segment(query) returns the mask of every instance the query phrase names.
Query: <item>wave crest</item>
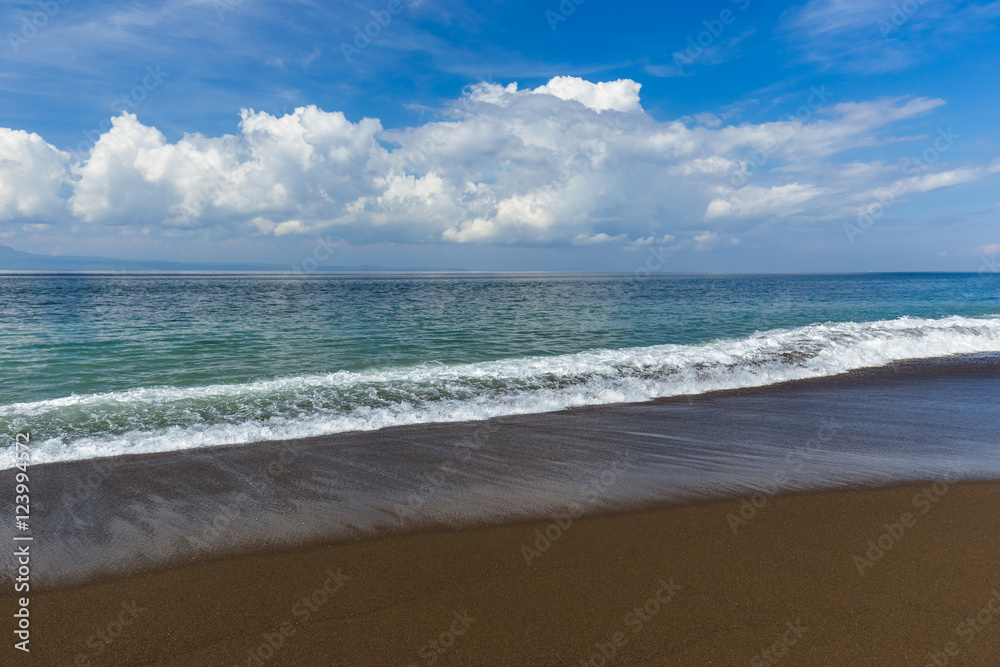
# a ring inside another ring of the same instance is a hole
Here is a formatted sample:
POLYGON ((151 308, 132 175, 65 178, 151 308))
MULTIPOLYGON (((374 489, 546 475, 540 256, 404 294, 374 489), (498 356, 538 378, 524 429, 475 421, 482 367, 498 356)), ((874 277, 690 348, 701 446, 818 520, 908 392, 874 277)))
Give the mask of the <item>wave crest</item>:
POLYGON ((248 383, 187 387, 153 387, 0 406, 0 413, 14 430, 32 432, 36 463, 312 436, 416 423, 476 420, 495 416, 553 411, 575 406, 644 401, 655 398, 765 385, 790 380, 834 375, 854 369, 880 366, 899 360, 1000 351, 1000 317, 973 318, 954 316, 940 319, 904 318, 883 321, 826 323, 757 333, 749 337, 698 344, 597 350, 557 356, 518 358, 451 366, 431 362, 415 367, 277 378, 248 383))

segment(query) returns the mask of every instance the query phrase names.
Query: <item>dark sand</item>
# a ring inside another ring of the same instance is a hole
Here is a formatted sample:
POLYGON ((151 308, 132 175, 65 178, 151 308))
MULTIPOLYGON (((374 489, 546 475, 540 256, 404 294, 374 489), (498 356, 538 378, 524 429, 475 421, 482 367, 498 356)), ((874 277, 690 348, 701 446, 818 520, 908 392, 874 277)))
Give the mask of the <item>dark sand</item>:
POLYGON ((773 497, 734 535, 725 517, 740 510, 734 501, 578 520, 527 567, 522 551, 549 522, 392 537, 285 553, 232 558, 32 597, 32 660, 13 659, 4 664, 64 665, 85 654, 92 665, 375 665, 432 664, 419 653, 435 639, 451 645, 434 664, 469 665, 578 665, 621 632, 625 641, 609 665, 750 665, 778 640, 795 638, 793 646, 777 646, 786 665, 924 665, 953 642, 958 654, 947 664, 996 665, 1000 659, 1000 614, 982 613, 974 629, 959 625, 985 608, 1000 586, 1000 484, 939 484, 945 492, 925 515, 912 501, 924 486, 773 497), (852 560, 905 512, 914 514, 914 525, 861 576, 852 560), (94 655, 101 642, 89 638, 121 615, 123 601, 143 608, 101 655, 94 655), (645 620, 625 616, 654 597, 659 588, 665 603, 645 620), (318 593, 330 571, 350 577, 330 594, 318 593), (275 652, 262 643, 284 624, 288 634, 275 652), (295 601, 314 594, 317 608, 306 617, 295 601), (469 615, 450 636, 456 613, 469 615), (683 587, 670 597, 660 582, 683 587), (269 659, 259 664, 249 656, 252 650, 269 659))
MULTIPOLYGON (((33 466, 31 654, 14 651, 12 582, 5 582, 1 598, 10 646, 0 652, 2 665, 431 665, 766 665, 1000 665, 1000 546, 1000 483, 966 480, 999 477, 1000 360, 971 358, 918 362, 825 379, 632 405, 606 406, 472 423, 422 425, 302 440, 33 466), (580 497, 580 483, 609 470, 617 456, 628 462, 581 517, 558 529, 546 516, 580 497), (421 485, 443 460, 451 466, 445 483, 400 522, 390 509, 421 485), (752 511, 745 485, 795 486, 853 486, 851 490, 755 495, 752 511), (457 444, 471 439, 479 444, 468 458, 452 458, 457 444), (295 452, 272 475, 276 452, 295 452), (926 482, 876 488, 908 477, 926 482), (701 493, 737 499, 696 500, 701 493)), ((0 526, 3 540, 10 546, 12 528, 0 526)))

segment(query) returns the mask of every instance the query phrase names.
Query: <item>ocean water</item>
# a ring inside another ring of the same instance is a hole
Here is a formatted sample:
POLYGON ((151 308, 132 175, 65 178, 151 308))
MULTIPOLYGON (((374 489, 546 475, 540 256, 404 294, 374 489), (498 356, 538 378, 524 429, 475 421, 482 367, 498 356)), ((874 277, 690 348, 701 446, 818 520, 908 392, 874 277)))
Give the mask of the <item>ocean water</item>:
MULTIPOLYGON (((641 402, 654 398, 770 384, 792 379, 827 376, 901 360, 1000 351, 1000 274, 897 274, 774 276, 497 274, 137 275, 32 275, 0 274, 0 420, 6 428, 5 448, 17 432, 31 432, 35 463, 310 436, 407 424, 457 421, 558 410, 572 406, 641 402)), ((13 457, 5 457, 0 467, 13 466, 13 457)))

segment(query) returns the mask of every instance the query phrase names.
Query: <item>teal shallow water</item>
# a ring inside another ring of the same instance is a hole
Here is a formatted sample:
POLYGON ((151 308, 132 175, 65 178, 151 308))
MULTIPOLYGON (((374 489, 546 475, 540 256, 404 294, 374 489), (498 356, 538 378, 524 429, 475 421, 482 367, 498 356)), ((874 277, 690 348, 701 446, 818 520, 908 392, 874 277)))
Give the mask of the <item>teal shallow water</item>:
POLYGON ((35 430, 43 461, 317 434, 425 421, 449 421, 562 408, 570 405, 637 401, 659 396, 817 376, 907 358, 1000 350, 1000 275, 909 274, 826 276, 663 276, 516 274, 373 274, 299 276, 236 274, 228 275, 0 275, 0 415, 9 431, 35 430))

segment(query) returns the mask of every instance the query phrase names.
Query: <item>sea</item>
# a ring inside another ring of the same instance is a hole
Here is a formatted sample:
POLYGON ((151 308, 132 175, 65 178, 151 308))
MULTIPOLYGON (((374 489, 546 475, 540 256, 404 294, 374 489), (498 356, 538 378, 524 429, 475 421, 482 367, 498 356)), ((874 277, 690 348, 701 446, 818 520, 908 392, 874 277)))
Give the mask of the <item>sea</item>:
POLYGON ((40 274, 0 273, 0 420, 6 431, 0 468, 12 468, 14 434, 30 431, 34 464, 299 438, 424 423, 468 421, 738 389, 841 374, 854 369, 879 367, 903 360, 1000 353, 1000 274, 739 275, 488 273, 145 274, 40 274))

